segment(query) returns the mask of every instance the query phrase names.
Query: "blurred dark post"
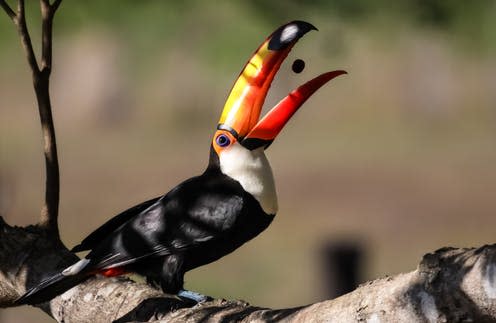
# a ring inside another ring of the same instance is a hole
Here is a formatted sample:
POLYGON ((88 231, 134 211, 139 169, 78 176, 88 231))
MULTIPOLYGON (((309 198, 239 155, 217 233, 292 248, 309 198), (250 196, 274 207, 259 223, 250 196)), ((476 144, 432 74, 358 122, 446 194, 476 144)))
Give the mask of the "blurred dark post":
POLYGON ((324 275, 323 280, 323 288, 326 298, 332 299, 354 290, 363 279, 365 251, 363 244, 357 241, 351 240, 349 241, 329 241, 324 244, 321 250, 321 261, 324 275))

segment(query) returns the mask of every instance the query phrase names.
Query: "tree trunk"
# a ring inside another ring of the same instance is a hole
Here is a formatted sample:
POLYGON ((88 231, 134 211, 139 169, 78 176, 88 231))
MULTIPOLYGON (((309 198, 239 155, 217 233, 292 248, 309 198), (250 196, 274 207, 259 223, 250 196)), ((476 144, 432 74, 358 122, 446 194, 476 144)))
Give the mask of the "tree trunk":
MULTIPOLYGON (((478 248, 462 249, 444 248, 425 255, 415 271, 367 282, 352 292, 338 298, 296 308, 274 310, 250 305, 241 301, 217 299, 194 306, 171 295, 167 295, 145 284, 135 282, 126 278, 113 278, 95 277, 77 286, 49 302, 37 306, 59 322, 151 322, 159 320, 170 322, 218 322, 243 321, 272 322, 276 321, 301 322, 496 322, 496 244, 478 248)), ((9 307, 27 289, 51 274, 63 269, 78 259, 72 254, 42 226, 11 227, 0 218, 0 307, 9 307)))

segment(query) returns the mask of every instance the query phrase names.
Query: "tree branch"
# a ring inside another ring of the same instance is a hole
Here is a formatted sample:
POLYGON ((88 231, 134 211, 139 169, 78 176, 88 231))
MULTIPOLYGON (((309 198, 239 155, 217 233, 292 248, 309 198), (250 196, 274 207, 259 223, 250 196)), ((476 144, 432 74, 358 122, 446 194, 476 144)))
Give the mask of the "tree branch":
POLYGON ((42 44, 41 67, 41 71, 51 70, 52 56, 52 37, 53 15, 53 11, 51 6, 47 0, 41 0, 40 3, 42 19, 42 44))
POLYGON ((52 33, 53 19, 56 8, 55 9, 49 4, 47 0, 41 0, 42 24, 42 45, 41 68, 39 75, 38 82, 35 78, 34 84, 42 127, 44 143, 44 150, 46 171, 45 202, 41 212, 41 225, 53 233, 58 239, 58 212, 60 189, 59 170, 55 131, 54 127, 49 89, 49 81, 52 65, 52 33))
MULTIPOLYGON (((122 278, 114 279, 95 277, 38 307, 60 322, 126 322, 130 321, 149 322, 160 320, 170 322, 208 322, 244 321, 271 322, 283 320, 290 322, 322 322, 326 321, 345 322, 458 322, 462 321, 481 322, 496 322, 496 244, 482 247, 465 249, 444 248, 424 256, 417 269, 411 272, 383 278, 363 284, 354 291, 339 298, 296 308, 274 310, 250 305, 244 302, 220 299, 194 306, 146 285, 122 278)), ((35 226, 25 228, 9 227, 0 217, 0 307, 12 306, 12 302, 27 289, 53 273, 61 270, 78 259, 65 248, 49 238, 46 231, 35 226)))
POLYGON ((33 48, 32 43, 25 19, 25 7, 24 0, 19 0, 18 3, 16 19, 14 21, 17 27, 18 32, 21 39, 21 43, 23 47, 29 64, 33 74, 33 78, 36 78, 39 73, 39 69, 35 54, 33 48))
POLYGON ((0 0, 0 5, 11 19, 12 19, 14 22, 16 18, 16 14, 15 13, 9 5, 7 4, 5 0, 0 0))
POLYGON ((62 1, 63 0, 55 0, 53 4, 51 6, 54 14, 56 12, 62 1))
POLYGON ((52 62, 52 42, 53 18, 55 13, 60 5, 61 0, 57 0, 51 5, 48 0, 41 0, 40 3, 41 7, 42 19, 42 58, 41 69, 42 71, 46 69, 51 70, 52 62))
POLYGON ((41 209, 40 222, 40 226, 51 232, 54 239, 59 239, 58 222, 58 213, 60 189, 59 170, 55 131, 53 121, 51 103, 49 91, 49 81, 52 65, 52 31, 54 15, 62 0, 56 0, 51 6, 48 0, 40 0, 42 19, 42 39, 41 70, 34 52, 30 35, 27 27, 25 15, 25 4, 24 0, 18 0, 17 13, 16 15, 4 0, 0 0, 0 5, 12 19, 16 26, 30 67, 32 72, 33 84, 36 95, 42 131, 46 173, 45 194, 45 202, 41 209))

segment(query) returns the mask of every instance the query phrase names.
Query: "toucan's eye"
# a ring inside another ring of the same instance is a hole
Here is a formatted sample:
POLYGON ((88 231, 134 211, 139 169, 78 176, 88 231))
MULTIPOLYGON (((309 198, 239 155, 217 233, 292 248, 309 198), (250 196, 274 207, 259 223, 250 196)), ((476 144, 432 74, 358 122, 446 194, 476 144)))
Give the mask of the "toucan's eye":
POLYGON ((228 136, 224 134, 221 134, 216 137, 216 142, 220 147, 224 147, 228 146, 231 142, 228 136))

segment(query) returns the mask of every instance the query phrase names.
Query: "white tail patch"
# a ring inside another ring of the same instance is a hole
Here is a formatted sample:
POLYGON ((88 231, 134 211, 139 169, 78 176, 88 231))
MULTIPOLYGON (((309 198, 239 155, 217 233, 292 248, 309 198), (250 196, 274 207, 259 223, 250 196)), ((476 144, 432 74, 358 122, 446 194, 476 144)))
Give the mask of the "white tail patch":
POLYGON ((482 285, 487 296, 491 299, 495 299, 496 297, 496 267, 493 263, 489 263, 482 278, 482 285))
POLYGON ((429 323, 434 322, 438 322, 439 314, 439 313, 436 306, 434 297, 426 292, 424 291, 420 291, 418 295, 420 298, 420 306, 425 318, 429 323))
POLYGON ((86 266, 90 261, 91 260, 85 258, 83 259, 82 259, 76 263, 62 271, 62 275, 67 276, 71 276, 76 274, 86 267, 86 266))

